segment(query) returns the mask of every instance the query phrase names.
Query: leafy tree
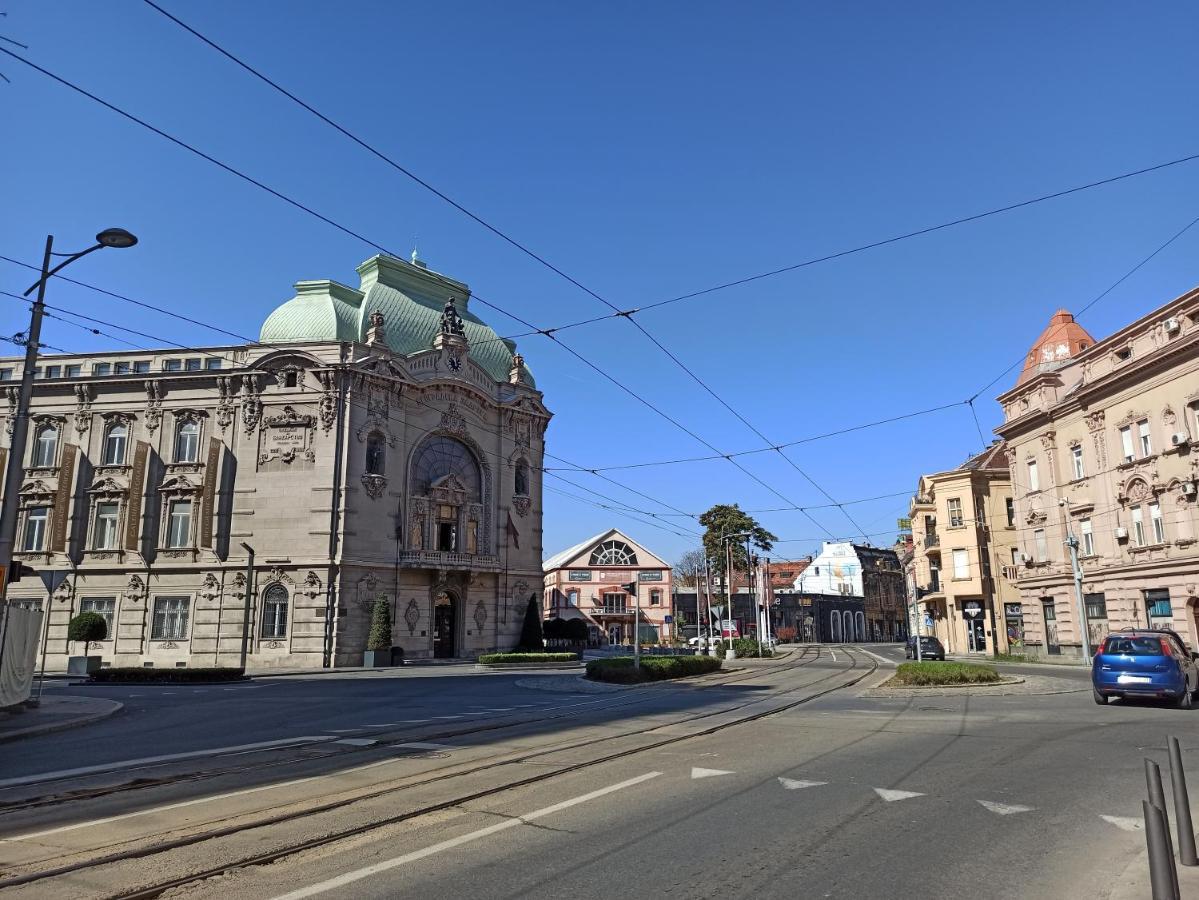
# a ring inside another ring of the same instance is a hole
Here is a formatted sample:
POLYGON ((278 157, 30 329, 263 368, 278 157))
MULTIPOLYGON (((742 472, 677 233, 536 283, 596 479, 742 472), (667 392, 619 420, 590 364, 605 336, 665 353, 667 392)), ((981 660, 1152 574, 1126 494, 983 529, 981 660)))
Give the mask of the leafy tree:
POLYGON ((366 649, 372 651, 385 651, 390 649, 392 641, 390 614, 390 607, 386 597, 378 597, 374 603, 370 628, 368 635, 366 649))
POLYGON ((544 650, 540 604, 535 596, 529 600, 522 628, 519 646, 520 649, 539 652, 544 650))
POLYGON ((696 549, 685 552, 673 566, 673 578, 680 586, 694 589, 697 585, 697 571, 701 579, 704 571, 704 554, 702 550, 696 549))
MULTIPOLYGON (((766 530, 751 516, 740 509, 738 505, 717 504, 700 516, 698 521, 706 528, 703 538, 704 548, 710 560, 713 574, 723 576, 725 568, 725 547, 721 537, 725 535, 749 533, 749 544, 764 554, 770 551, 777 536, 766 530)), ((745 539, 731 541, 733 569, 743 571, 747 570, 745 539)))
POLYGON ((87 643, 105 640, 107 636, 107 624, 104 617, 94 612, 82 612, 69 621, 67 637, 69 641, 87 643))

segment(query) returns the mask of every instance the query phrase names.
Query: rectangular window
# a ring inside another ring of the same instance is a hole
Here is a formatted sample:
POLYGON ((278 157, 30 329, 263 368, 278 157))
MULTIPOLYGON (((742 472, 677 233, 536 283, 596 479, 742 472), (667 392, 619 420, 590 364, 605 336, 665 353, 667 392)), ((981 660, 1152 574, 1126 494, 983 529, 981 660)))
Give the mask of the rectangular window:
POLYGON ((221 358, 215 357, 208 357, 205 362, 205 366, 207 370, 221 370, 223 362, 221 358))
POLYGON ((1010 551, 1011 555, 1011 564, 1014 566, 1018 565, 1020 561, 1020 556, 1018 548, 1013 546, 1010 551))
POLYGON ((189 597, 156 597, 154 603, 151 639, 156 640, 182 640, 187 638, 189 611, 189 597))
POLYGON ((1133 528, 1133 538, 1136 546, 1144 546, 1146 542, 1143 519, 1143 509, 1138 506, 1131 509, 1131 517, 1133 528))
POLYGON ((1033 492, 1040 490, 1038 470, 1036 460, 1028 461, 1028 482, 1029 490, 1033 492))
POLYGON ((1168 589, 1152 589, 1143 591, 1147 613, 1151 617, 1157 617, 1168 618, 1172 616, 1171 600, 1168 589))
POLYGON ((48 379, 56 379, 61 377, 61 365, 47 365, 45 372, 45 377, 48 379))
POLYGON ((967 550, 963 549, 956 549, 952 551, 952 557, 955 579, 965 579, 969 577, 969 555, 967 550))
POLYGON ((0 371, 0 381, 6 381, 13 380, 13 368, 2 368, 0 371))
POLYGON ((90 612, 98 614, 105 619, 107 628, 107 640, 112 640, 114 636, 114 619, 116 602, 114 597, 85 597, 81 599, 80 612, 90 612))
POLYGON ((571 607, 578 607, 579 594, 578 590, 570 590, 567 594, 567 605, 571 607))
POLYGON ((25 522, 24 539, 22 543, 22 550, 29 552, 43 551, 45 545, 50 508, 46 506, 37 506, 28 509, 25 522))
POLYGON ((135 361, 133 364, 133 372, 136 374, 150 373, 150 361, 135 361))
POLYGON ((92 374, 95 376, 107 376, 111 374, 112 368, 110 363, 93 363, 92 374))
POLYGON ((190 358, 185 361, 184 367, 186 371, 197 371, 201 370, 201 360, 198 358, 190 358))
POLYGON ((288 610, 288 593, 276 585, 267 591, 263 601, 262 639, 281 639, 286 637, 288 610))
POLYGON ((65 366, 65 373, 67 378, 77 378, 82 376, 82 366, 78 364, 74 364, 65 366))
POLYGON ((1081 548, 1084 556, 1093 556, 1095 552, 1094 547, 1094 539, 1092 527, 1092 522, 1090 518, 1085 518, 1080 521, 1081 541, 1081 548))
POLYGON ((659 606, 661 603, 661 590, 651 590, 650 595, 650 606, 659 606))
POLYGON ((1133 438, 1131 426, 1125 426, 1119 429, 1121 441, 1121 449, 1124 462, 1131 462, 1135 457, 1133 438))
POLYGON ((1160 506, 1158 502, 1149 503, 1149 511, 1151 520, 1154 539, 1154 543, 1161 544, 1165 542, 1164 526, 1160 506))
POLYGON ((1138 429, 1139 444, 1141 457, 1146 457, 1152 455, 1152 446, 1151 442, 1149 420, 1143 420, 1137 423, 1138 429))
POLYGON ((93 550, 111 550, 117 547, 118 518, 119 506, 117 502, 101 502, 96 504, 95 520, 93 532, 93 550))
POLYGON ((168 548, 183 548, 188 547, 191 532, 192 504, 191 500, 177 500, 171 502, 169 509, 167 543, 168 548))
POLYGON ((610 613, 622 613, 626 610, 625 601, 625 595, 618 593, 604 593, 603 600, 604 611, 610 613))
POLYGON ((457 532, 456 525, 450 522, 440 522, 438 526, 438 545, 437 549, 442 552, 456 552, 457 548, 457 532))
POLYGON ((961 526, 963 522, 962 507, 960 498, 950 498, 947 500, 951 527, 961 526))
POLYGON ((1087 619, 1107 619, 1105 595, 1102 593, 1090 593, 1084 595, 1084 604, 1087 619))
POLYGON ((1040 562, 1048 560, 1048 547, 1045 529, 1038 529, 1034 531, 1035 551, 1035 559, 1040 562))
POLYGON ((1073 475, 1074 479, 1082 479, 1085 475, 1085 471, 1083 457, 1083 451, 1081 446, 1072 447, 1072 459, 1073 475))
POLYGON ((177 372, 182 370, 182 360, 176 359, 163 360, 163 370, 167 372, 177 372))
POLYGON ((1015 514, 1014 499, 1010 497, 1005 499, 1005 507, 1008 527, 1014 527, 1015 523, 1015 514))

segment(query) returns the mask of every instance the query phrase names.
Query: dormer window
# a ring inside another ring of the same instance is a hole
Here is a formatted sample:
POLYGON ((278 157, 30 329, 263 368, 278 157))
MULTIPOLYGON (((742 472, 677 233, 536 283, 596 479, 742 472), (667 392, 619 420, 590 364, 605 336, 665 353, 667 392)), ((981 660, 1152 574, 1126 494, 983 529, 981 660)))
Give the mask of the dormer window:
POLYGON ((54 466, 56 462, 59 433, 58 426, 54 424, 45 424, 36 432, 33 463, 34 467, 46 468, 54 466))

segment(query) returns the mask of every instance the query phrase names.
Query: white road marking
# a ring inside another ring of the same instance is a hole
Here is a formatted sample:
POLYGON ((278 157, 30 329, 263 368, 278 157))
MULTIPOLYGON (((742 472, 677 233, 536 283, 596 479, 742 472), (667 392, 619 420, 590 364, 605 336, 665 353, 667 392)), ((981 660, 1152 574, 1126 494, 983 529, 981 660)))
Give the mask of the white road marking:
POLYGON ((427 742, 407 742, 393 745, 400 748, 426 750, 459 750, 463 748, 458 746, 427 742))
POLYGON ((133 767, 194 758, 283 747, 305 743, 323 742, 334 740, 330 735, 318 735, 268 741, 249 744, 126 760, 78 768, 46 772, 14 778, 0 780, 0 788, 15 786, 82 775, 87 775, 107 772, 129 767, 133 767))
POLYGON ((1107 815, 1100 815, 1101 819, 1125 831, 1131 832, 1142 831, 1144 827, 1143 820, 1138 818, 1109 816, 1107 815))
POLYGON ((433 720, 429 719, 413 719, 411 720, 401 720, 400 724, 421 724, 426 723, 433 720))
POLYGON ((370 746, 377 744, 377 741, 373 739, 363 738, 347 738, 334 741, 333 743, 342 745, 357 746, 361 747, 370 746))
POLYGON ((1034 811, 1035 808, 1025 806, 1005 804, 983 800, 976 801, 986 809, 1000 815, 1008 815, 1025 812, 1034 811))
POLYGON ((816 781, 808 781, 791 779, 779 776, 778 780, 785 790, 794 790, 811 787, 820 786, 827 784, 826 782, 816 781))
POLYGON ((894 665, 894 660, 873 652, 862 647, 855 647, 854 649, 867 654, 884 663, 890 665, 894 665))
POLYGON ((326 732, 334 734, 350 733, 355 732, 361 730, 359 726, 354 728, 344 729, 326 729, 326 732))
POLYGON ((835 651, 834 651, 830 649, 829 651, 833 661, 835 662, 837 658, 836 657, 835 651))
POLYGON ((445 716, 437 716, 431 717, 434 719, 442 720, 457 719, 463 717, 460 715, 449 715, 445 716))
POLYGON ((691 779, 699 779, 719 776, 731 774, 736 774, 732 771, 693 767, 691 771, 691 779))
POLYGON ((392 723, 370 724, 363 725, 359 727, 365 729, 370 728, 380 728, 393 727, 403 723, 397 722, 392 723))
MULTIPOLYGON (((41 838, 52 835, 157 813, 272 790, 298 785, 332 777, 331 775, 319 775, 229 792, 145 809, 95 820, 86 821, 4 839, 0 839, 0 843, 13 843, 41 838)), ((337 772, 338 777, 394 763, 395 759, 388 759, 367 764, 337 772)))
POLYGON ((892 802, 925 795, 923 793, 889 789, 874 788, 874 790, 879 797, 888 802, 892 802))
POLYGON ((508 819, 404 855, 349 872, 337 877, 278 896, 273 900, 298 900, 327 892, 428 857, 553 814, 661 776, 661 772, 655 771, 537 810, 514 819, 508 819))

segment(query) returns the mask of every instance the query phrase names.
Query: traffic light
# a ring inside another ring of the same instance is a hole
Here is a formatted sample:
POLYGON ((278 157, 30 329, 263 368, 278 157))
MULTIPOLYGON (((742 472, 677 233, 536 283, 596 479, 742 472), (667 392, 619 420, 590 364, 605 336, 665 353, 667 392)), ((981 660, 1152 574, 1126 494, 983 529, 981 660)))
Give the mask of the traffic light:
POLYGON ((31 577, 37 574, 33 568, 19 561, 15 560, 11 562, 8 572, 8 583, 15 583, 21 580, 22 577, 31 577))
POLYGON ((636 595, 637 583, 635 582, 628 583, 622 584, 619 586, 627 593, 634 596, 636 595))

